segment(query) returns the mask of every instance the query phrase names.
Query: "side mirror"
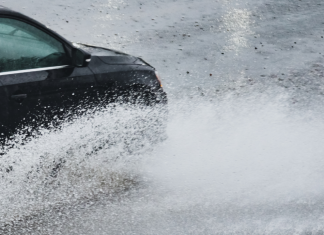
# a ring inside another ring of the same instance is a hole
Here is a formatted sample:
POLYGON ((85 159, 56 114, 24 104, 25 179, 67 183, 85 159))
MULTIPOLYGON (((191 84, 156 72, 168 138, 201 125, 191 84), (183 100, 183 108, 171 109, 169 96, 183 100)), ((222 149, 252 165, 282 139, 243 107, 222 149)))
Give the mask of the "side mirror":
POLYGON ((82 50, 77 48, 73 48, 72 51, 72 64, 77 67, 86 67, 89 63, 91 60, 91 55, 87 53, 82 50))

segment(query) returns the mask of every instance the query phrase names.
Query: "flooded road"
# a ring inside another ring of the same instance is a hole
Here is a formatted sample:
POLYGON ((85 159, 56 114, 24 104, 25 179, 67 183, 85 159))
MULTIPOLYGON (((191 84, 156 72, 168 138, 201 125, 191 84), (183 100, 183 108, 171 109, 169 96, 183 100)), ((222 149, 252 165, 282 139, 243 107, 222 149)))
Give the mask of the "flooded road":
POLYGON ((324 234, 324 170, 324 120, 323 116, 324 86, 324 3, 319 0, 272 0, 164 1, 126 1, 120 0, 74 1, 20 0, 15 2, 2 2, 1 4, 33 17, 72 41, 107 47, 142 57, 160 72, 164 87, 169 97, 169 117, 165 136, 159 140, 154 138, 160 127, 149 123, 141 125, 155 110, 120 106, 106 109, 90 117, 85 116, 65 125, 62 131, 43 131, 43 135, 24 145, 17 145, 1 158, 1 166, 13 166, 14 170, 8 173, 2 168, 1 177, 0 234, 324 234), (64 158, 64 166, 54 177, 50 170, 64 158))

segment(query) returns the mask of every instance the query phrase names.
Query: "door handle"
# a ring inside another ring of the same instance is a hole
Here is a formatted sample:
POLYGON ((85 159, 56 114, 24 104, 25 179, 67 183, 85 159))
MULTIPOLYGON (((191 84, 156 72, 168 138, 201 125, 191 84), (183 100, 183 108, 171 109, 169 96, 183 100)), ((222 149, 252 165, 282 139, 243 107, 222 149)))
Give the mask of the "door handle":
POLYGON ((27 94, 16 94, 18 95, 13 95, 12 94, 11 99, 16 101, 21 102, 25 99, 27 98, 27 94))

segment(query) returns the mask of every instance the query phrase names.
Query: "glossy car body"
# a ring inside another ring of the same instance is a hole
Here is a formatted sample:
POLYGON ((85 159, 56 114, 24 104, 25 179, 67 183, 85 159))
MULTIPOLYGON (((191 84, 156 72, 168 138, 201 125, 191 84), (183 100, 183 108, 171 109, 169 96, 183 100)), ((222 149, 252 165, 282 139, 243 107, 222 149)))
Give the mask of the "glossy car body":
POLYGON ((167 99, 154 68, 140 58, 128 55, 117 51, 86 45, 71 43, 55 32, 38 22, 22 14, 0 6, 0 48, 1 52, 0 57, 0 132, 3 137, 9 136, 22 127, 28 125, 38 125, 56 118, 80 112, 84 107, 103 106, 110 102, 118 100, 123 96, 129 102, 136 102, 139 96, 146 105, 160 103, 165 104, 167 99))

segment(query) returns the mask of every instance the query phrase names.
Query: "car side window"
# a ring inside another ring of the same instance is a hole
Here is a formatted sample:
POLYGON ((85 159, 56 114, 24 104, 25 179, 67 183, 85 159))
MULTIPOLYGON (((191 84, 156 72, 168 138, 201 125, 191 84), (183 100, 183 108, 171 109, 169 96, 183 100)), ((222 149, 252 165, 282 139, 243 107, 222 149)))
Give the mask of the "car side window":
POLYGON ((49 67, 65 65, 70 65, 70 58, 65 52, 63 44, 59 41, 37 28, 24 22, 15 19, 7 18, 0 18, 0 72, 16 71, 30 69, 49 67))

